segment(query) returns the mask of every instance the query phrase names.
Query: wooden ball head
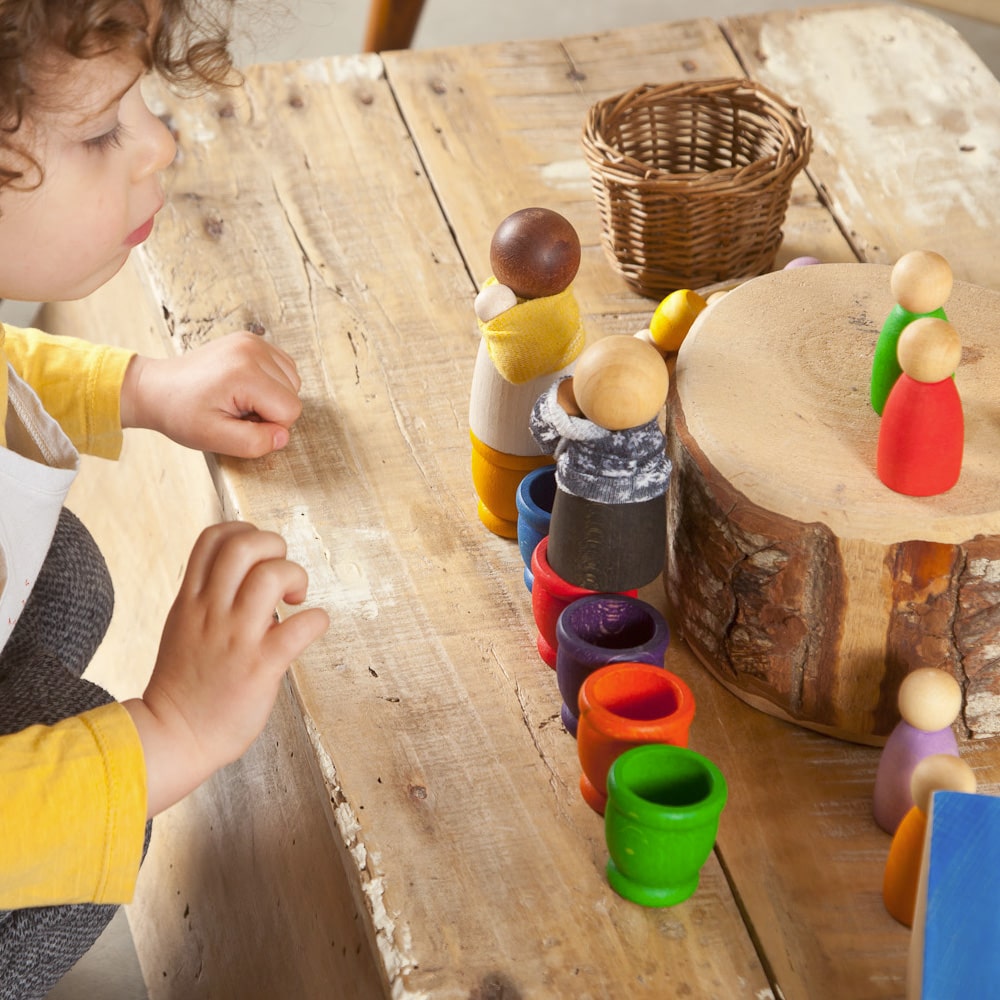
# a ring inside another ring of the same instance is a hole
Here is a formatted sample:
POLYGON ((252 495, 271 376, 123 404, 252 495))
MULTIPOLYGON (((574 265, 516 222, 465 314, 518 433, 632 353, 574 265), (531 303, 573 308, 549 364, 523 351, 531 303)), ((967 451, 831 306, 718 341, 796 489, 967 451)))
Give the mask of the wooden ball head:
POLYGON ((883 900, 890 915, 905 926, 913 926, 920 876, 920 870, 929 819, 928 814, 932 794, 937 791, 976 792, 976 779, 970 766, 960 757, 948 754, 935 754, 926 757, 917 764, 912 773, 910 788, 914 805, 905 814, 894 834, 887 859, 883 879, 883 900))
POLYGON ((941 669, 929 667, 916 669, 906 676, 899 687, 898 702, 901 718, 908 724, 924 732, 936 732, 952 725, 962 708, 962 691, 958 682, 952 675, 941 669))
POLYGON ((958 367, 962 351, 959 335, 951 324, 938 318, 928 317, 915 320, 906 327, 900 335, 897 347, 897 356, 903 372, 918 382, 935 383, 950 377, 958 367))
POLYGON ((943 307, 951 293, 953 281, 952 269, 942 256, 932 251, 918 250, 903 255, 892 268, 890 286, 896 302, 904 309, 912 313, 929 313, 943 307))
POLYGON ((581 255, 580 241, 572 225, 560 214, 546 208, 532 207, 517 211, 502 221, 494 233, 490 249, 491 268, 498 281, 512 289, 519 298, 532 299, 551 296, 563 291, 571 284, 579 267, 581 255))
POLYGON ((474 303, 474 308, 478 319, 483 323, 487 323, 517 305, 517 298, 511 287, 498 283, 485 286, 478 294, 474 303))
POLYGON ((669 386, 668 370, 659 352, 650 344, 636 337, 609 336, 597 341, 582 352, 577 361, 572 380, 573 392, 577 406, 589 420, 608 430, 617 431, 640 426, 655 418, 664 404, 669 386))
POLYGON ((976 791, 977 783, 973 770, 962 758, 948 754, 935 754, 925 758, 917 764, 912 774, 910 787, 914 805, 925 815, 929 809, 931 796, 935 791, 944 790, 972 793, 976 791))

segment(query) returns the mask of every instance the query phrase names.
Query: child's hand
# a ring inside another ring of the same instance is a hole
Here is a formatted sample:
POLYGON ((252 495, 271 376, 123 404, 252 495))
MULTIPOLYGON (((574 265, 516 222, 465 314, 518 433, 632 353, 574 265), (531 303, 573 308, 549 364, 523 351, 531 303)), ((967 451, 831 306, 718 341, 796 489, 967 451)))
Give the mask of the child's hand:
POLYGON ((219 768, 239 757, 263 729, 288 666, 329 624, 327 613, 318 607, 300 611, 277 623, 274 614, 279 601, 299 605, 306 597, 307 578, 304 568, 286 559, 286 545, 280 536, 237 521, 209 527, 197 540, 177 598, 167 618, 154 671, 142 699, 125 702, 140 734, 146 762, 149 816, 153 815, 182 798, 219 768))
POLYGON ((162 360, 135 355, 129 365, 121 391, 121 426, 153 429, 188 447, 244 458, 255 458, 284 447, 289 441, 289 430, 302 411, 298 393, 301 383, 293 358, 261 337, 246 331, 229 335, 183 355, 162 360))

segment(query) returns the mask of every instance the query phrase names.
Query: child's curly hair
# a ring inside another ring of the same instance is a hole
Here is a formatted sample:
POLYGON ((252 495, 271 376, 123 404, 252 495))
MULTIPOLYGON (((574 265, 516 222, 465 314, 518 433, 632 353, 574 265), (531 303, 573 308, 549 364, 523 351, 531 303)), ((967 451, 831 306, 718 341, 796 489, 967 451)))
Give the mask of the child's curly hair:
POLYGON ((155 0, 155 17, 149 0, 0 0, 0 190, 11 184, 32 188, 42 182, 39 167, 15 139, 35 96, 33 78, 42 61, 56 54, 85 60, 119 51, 132 53, 174 85, 186 88, 230 83, 234 65, 228 48, 231 12, 236 0, 155 0))

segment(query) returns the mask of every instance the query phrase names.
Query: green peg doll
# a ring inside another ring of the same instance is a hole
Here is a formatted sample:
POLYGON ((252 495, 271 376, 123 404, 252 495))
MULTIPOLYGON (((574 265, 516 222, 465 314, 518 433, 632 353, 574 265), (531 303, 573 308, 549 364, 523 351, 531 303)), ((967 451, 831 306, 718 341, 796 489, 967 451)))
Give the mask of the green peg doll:
POLYGON ((883 324, 874 353, 870 390, 871 406, 881 416, 890 392, 901 373, 897 355, 897 346, 900 335, 907 325, 916 319, 929 316, 947 320, 943 307, 951 292, 953 280, 950 266, 942 256, 933 251, 919 250, 907 253, 898 260, 891 272, 891 288, 896 303, 883 324))

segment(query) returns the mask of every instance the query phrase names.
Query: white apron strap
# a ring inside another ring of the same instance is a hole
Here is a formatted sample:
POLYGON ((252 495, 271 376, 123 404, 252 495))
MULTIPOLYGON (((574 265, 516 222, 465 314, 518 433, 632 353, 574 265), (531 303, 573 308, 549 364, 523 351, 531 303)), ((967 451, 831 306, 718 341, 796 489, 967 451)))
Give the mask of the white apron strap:
POLYGON ((56 421, 45 412, 35 392, 8 366, 8 405, 6 425, 7 448, 0 448, 0 649, 5 645, 27 600, 49 548, 62 507, 79 465, 78 452, 56 421))

